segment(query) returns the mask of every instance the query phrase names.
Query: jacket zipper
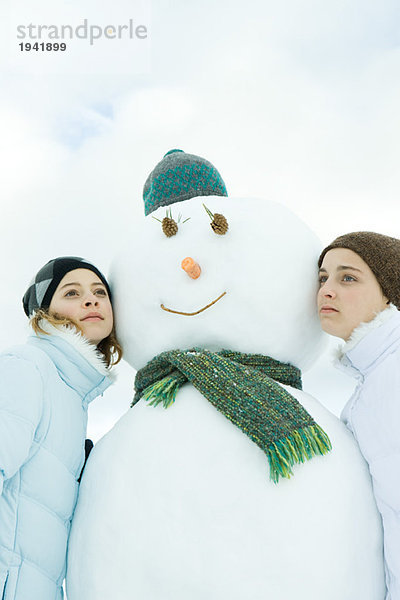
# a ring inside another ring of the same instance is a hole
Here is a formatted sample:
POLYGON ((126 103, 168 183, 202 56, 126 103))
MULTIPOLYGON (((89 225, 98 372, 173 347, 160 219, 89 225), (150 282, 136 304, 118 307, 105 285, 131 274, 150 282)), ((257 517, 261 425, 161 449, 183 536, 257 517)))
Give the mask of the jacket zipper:
POLYGON ((7 573, 4 583, 2 595, 2 600, 5 600, 5 594, 7 585, 8 577, 9 573, 7 571, 7 573))

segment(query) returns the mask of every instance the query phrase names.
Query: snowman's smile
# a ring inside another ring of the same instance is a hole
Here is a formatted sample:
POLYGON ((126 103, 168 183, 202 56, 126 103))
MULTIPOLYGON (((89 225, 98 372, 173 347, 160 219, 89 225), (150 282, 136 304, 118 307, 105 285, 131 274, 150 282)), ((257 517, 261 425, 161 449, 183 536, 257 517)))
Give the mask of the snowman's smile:
POLYGON ((160 306, 164 311, 169 312, 174 314, 178 314, 186 316, 193 316, 198 314, 204 311, 213 305, 221 299, 226 293, 227 292, 223 292, 220 296, 202 308, 194 312, 184 312, 171 309, 166 307, 162 303, 160 306))

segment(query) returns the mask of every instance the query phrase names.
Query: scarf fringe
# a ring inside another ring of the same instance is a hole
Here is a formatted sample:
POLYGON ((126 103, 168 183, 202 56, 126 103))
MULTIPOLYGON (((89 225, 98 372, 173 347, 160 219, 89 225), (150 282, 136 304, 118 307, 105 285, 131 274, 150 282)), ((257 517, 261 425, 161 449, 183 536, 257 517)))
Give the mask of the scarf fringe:
MULTIPOLYGON (((332 448, 332 446, 328 436, 319 425, 315 424, 303 428, 295 432, 290 436, 273 443, 266 451, 270 468, 270 478, 274 483, 278 483, 280 477, 289 479, 293 474, 292 467, 296 464, 303 463, 315 456, 327 454, 332 448)), ((182 383, 172 376, 167 376, 162 379, 147 387, 143 392, 142 396, 150 405, 155 406, 162 404, 164 408, 168 408, 174 403, 178 391, 182 383)))
POLYGON ((167 376, 144 389, 142 396, 150 405, 155 406, 162 404, 164 408, 167 408, 174 403, 178 391, 181 386, 181 382, 174 377, 167 376))
POLYGON ((303 463, 315 456, 327 454, 332 448, 329 438, 319 425, 308 426, 293 433, 293 435, 273 443, 267 450, 267 454, 270 468, 270 478, 274 483, 278 483, 280 477, 290 478, 293 475, 292 468, 295 464, 303 463))

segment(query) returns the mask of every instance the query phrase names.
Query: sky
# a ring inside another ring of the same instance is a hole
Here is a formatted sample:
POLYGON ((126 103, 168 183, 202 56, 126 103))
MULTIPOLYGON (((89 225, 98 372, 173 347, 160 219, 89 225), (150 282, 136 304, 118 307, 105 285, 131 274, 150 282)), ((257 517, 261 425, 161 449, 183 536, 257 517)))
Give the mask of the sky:
MULTIPOLYGON (((284 204, 301 217, 321 238, 321 247, 339 234, 359 230, 371 230, 400 237, 400 113, 398 109, 400 98, 400 8, 397 1, 339 0, 333 4, 322 0, 261 1, 209 0, 117 0, 55 1, 0 0, 0 132, 1 183, 0 256, 3 277, 0 340, 2 349, 24 341, 28 330, 20 300, 31 278, 46 261, 58 255, 79 255, 93 261, 106 273, 122 239, 130 234, 130 224, 142 215, 142 187, 149 172, 169 149, 177 148, 206 157, 220 170, 230 195, 269 198, 284 204), (38 41, 17 38, 17 27, 69 24, 73 29, 86 22, 87 27, 145 26, 147 36, 119 39, 66 39, 66 52, 21 51, 19 43, 38 41)), ((88 434, 97 440, 129 406, 132 394, 134 371, 124 363, 118 369, 118 382, 90 407, 88 434)), ((305 377, 304 387, 338 414, 354 384, 334 370, 327 353, 305 377)))

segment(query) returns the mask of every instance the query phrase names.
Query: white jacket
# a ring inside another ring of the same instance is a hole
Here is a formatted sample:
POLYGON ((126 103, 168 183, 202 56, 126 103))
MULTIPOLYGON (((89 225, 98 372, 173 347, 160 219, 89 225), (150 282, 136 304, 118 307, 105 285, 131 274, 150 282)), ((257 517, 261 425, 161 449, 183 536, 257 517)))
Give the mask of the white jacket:
POLYGON ((358 385, 342 412, 341 419, 354 435, 369 466, 377 505, 382 517, 384 532, 384 550, 387 591, 386 600, 400 600, 400 312, 392 305, 375 317, 371 322, 362 324, 354 330, 350 339, 342 349, 337 366, 358 379, 358 385))

